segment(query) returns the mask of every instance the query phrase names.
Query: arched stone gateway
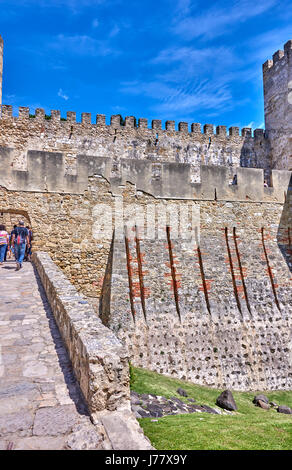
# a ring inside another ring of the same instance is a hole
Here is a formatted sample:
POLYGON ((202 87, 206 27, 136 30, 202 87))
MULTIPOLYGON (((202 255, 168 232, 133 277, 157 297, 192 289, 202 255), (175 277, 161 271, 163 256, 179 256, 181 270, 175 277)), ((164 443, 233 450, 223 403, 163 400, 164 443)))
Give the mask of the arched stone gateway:
POLYGON ((27 225, 31 226, 31 221, 27 211, 18 209, 2 209, 0 206, 0 224, 4 224, 6 226, 6 230, 10 232, 13 228, 14 225, 17 225, 19 220, 23 220, 26 227, 27 225))

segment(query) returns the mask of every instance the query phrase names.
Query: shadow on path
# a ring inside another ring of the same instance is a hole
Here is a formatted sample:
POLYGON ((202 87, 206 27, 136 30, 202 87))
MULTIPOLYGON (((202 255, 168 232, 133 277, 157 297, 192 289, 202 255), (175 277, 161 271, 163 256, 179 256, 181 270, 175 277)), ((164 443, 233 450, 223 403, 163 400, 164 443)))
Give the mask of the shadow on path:
POLYGON ((75 404, 77 412, 82 415, 90 416, 87 405, 74 373, 68 353, 51 309, 44 289, 37 271, 33 264, 34 273, 37 283, 39 292, 47 317, 52 338, 54 342, 55 349, 58 356, 58 361, 71 399, 75 404))

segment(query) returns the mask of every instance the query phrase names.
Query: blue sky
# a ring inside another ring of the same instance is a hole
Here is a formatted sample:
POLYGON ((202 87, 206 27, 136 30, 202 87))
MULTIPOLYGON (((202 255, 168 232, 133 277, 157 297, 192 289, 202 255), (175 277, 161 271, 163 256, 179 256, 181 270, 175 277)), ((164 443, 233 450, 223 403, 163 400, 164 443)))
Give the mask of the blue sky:
POLYGON ((48 115, 51 109, 60 109, 62 117, 66 117, 66 111, 76 111, 78 121, 82 112, 91 112, 94 123, 96 114, 106 114, 108 124, 112 114, 117 114, 154 119, 207 123, 217 125, 263 127, 262 64, 288 40, 292 38, 292 4, 281 0, 199 1, 183 0, 20 0, 16 1, 0 0, 0 33, 4 40, 3 104, 11 104, 15 106, 30 106, 32 113, 36 107, 43 107, 48 115))

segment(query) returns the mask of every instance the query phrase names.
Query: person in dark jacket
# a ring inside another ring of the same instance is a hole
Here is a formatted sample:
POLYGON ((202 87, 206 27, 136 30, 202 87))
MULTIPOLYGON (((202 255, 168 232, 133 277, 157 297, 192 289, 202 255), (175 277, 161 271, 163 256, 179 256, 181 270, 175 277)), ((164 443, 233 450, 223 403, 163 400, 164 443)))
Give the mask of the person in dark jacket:
POLYGON ((22 264, 25 254, 25 250, 27 245, 30 246, 28 229, 24 226, 24 221, 20 220, 17 227, 12 231, 12 238, 11 243, 14 247, 14 252, 17 265, 16 270, 18 270, 22 268, 22 264))
POLYGON ((26 228, 28 231, 29 244, 26 245, 25 256, 24 260, 26 261, 30 261, 31 260, 31 256, 32 252, 31 250, 33 237, 33 233, 30 227, 28 226, 26 226, 26 228))

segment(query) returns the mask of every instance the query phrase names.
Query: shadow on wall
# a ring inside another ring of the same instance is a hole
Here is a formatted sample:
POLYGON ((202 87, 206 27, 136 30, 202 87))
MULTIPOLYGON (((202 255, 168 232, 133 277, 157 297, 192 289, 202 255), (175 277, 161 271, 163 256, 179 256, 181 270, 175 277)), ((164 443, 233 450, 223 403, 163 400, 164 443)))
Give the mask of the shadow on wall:
POLYGON ((100 298, 99 309, 99 315, 104 325, 108 326, 109 322, 111 302, 111 288, 112 278, 113 258, 114 240, 114 236, 115 232, 113 230, 113 233, 110 250, 109 254, 103 282, 102 290, 100 298))
POLYGON ((271 185, 271 172, 272 168, 271 151, 270 145, 268 139, 265 138, 265 134, 263 129, 256 129, 254 132, 254 136, 252 137, 251 129, 247 128, 242 129, 242 134, 244 137, 244 141, 241 149, 240 160, 240 167, 255 168, 264 169, 264 178, 269 186, 271 185))
POLYGON ((64 381, 66 384, 69 396, 74 404, 79 415, 89 416, 89 410, 73 370, 71 362, 60 332, 53 313, 52 311, 39 275, 35 266, 32 266, 37 283, 39 292, 46 314, 54 346, 55 352, 57 353, 59 366, 64 377, 64 381))
POLYGON ((292 175, 288 187, 284 188, 285 194, 285 200, 278 230, 277 236, 277 240, 279 248, 291 272, 292 272, 292 175))

